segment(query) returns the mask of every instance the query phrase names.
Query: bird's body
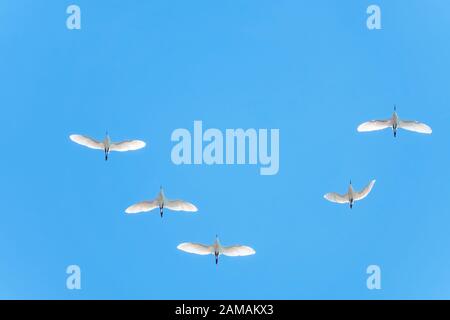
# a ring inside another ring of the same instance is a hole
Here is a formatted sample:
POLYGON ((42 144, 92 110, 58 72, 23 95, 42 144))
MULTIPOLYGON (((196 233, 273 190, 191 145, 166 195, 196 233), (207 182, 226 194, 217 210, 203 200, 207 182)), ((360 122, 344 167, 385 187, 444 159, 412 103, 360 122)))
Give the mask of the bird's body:
POLYGON ((101 142, 87 136, 76 134, 70 135, 70 139, 74 142, 83 146, 93 149, 99 150, 103 150, 105 155, 105 161, 107 161, 110 151, 116 151, 121 152, 138 150, 145 147, 146 145, 145 141, 135 140, 129 140, 118 142, 112 142, 107 132, 104 140, 101 142))
POLYGON ((134 214, 138 213, 147 212, 159 208, 160 212, 161 218, 163 217, 164 209, 166 208, 170 210, 176 211, 197 212, 198 210, 196 206, 188 202, 181 200, 171 200, 166 197, 162 186, 159 193, 155 199, 150 201, 145 201, 137 203, 127 208, 125 212, 129 214, 134 214))
POLYGON ((377 180, 372 180, 363 190, 359 192, 354 190, 351 181, 350 182, 347 193, 343 195, 336 193, 329 193, 325 194, 324 198, 329 201, 331 202, 338 203, 342 204, 349 203, 351 210, 353 207, 353 205, 355 201, 359 201, 365 198, 371 191, 376 181, 377 180))
POLYGON ((394 111, 390 119, 384 120, 374 120, 366 122, 357 127, 358 132, 368 132, 381 130, 389 128, 393 130, 394 137, 396 137, 398 129, 402 129, 419 133, 428 134, 432 134, 432 129, 427 124, 421 123, 417 121, 403 120, 400 119, 396 111, 396 107, 394 107, 394 111))
POLYGON ((354 192, 351 182, 350 183, 348 188, 348 192, 347 192, 349 200, 350 206, 350 208, 352 208, 354 200, 354 192))
POLYGON ((109 160, 108 159, 108 157, 110 150, 111 140, 108 134, 106 134, 106 135, 103 142, 104 146, 105 157, 105 161, 109 160))
POLYGON ((397 130, 399 126, 399 118, 397 113, 395 109, 394 108, 394 112, 392 116, 391 123, 392 121, 392 127, 394 136, 395 138, 397 134, 397 130))
POLYGON ((193 254, 202 255, 214 255, 216 264, 218 264, 220 255, 223 255, 231 257, 239 257, 252 255, 256 254, 255 250, 250 247, 246 246, 239 245, 227 246, 222 246, 217 236, 215 242, 211 245, 207 245, 192 243, 184 243, 180 244, 177 248, 182 251, 193 254))

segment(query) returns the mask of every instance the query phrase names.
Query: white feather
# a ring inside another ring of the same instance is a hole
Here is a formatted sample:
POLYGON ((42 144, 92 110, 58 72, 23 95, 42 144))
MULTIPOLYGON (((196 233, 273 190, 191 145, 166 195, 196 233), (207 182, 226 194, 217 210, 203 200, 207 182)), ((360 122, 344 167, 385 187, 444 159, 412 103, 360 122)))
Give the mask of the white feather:
POLYGON ((355 192, 354 195, 354 201, 358 201, 364 199, 371 191, 376 181, 377 180, 372 180, 363 190, 359 192, 355 192))
POLYGON ((342 195, 341 195, 337 193, 328 193, 323 197, 327 200, 331 202, 343 204, 345 203, 349 203, 349 199, 348 194, 342 195))
POLYGON ((410 121, 400 120, 399 123, 398 127, 409 131, 418 132, 416 133, 430 134, 432 133, 432 129, 428 125, 421 123, 417 121, 410 121))
POLYGON ((250 247, 237 245, 237 246, 222 247, 221 253, 226 256, 234 257, 247 256, 256 254, 255 250, 250 247))
POLYGON ((92 138, 85 136, 76 134, 72 134, 69 138, 74 142, 83 146, 93 149, 103 150, 105 147, 103 143, 96 140, 92 138))
POLYGON ((138 213, 147 212, 155 209, 159 207, 158 203, 154 200, 155 201, 146 201, 140 202, 131 206, 127 208, 125 212, 129 214, 134 214, 138 213))
POLYGON ((198 210, 196 206, 188 202, 187 202, 180 200, 166 200, 164 204, 164 207, 171 210, 176 211, 195 212, 199 211, 198 210))
POLYGON ((193 254, 201 255, 205 255, 214 254, 214 250, 213 246, 208 246, 200 244, 190 243, 182 243, 184 244, 180 244, 177 248, 182 251, 193 254))
POLYGON ((137 140, 131 140, 127 141, 117 142, 111 143, 109 150, 112 151, 124 152, 129 151, 134 151, 145 147, 146 145, 147 144, 143 141, 137 140))
POLYGON ((368 132, 381 130, 392 127, 392 120, 374 120, 372 121, 366 122, 362 124, 357 128, 358 132, 368 132))

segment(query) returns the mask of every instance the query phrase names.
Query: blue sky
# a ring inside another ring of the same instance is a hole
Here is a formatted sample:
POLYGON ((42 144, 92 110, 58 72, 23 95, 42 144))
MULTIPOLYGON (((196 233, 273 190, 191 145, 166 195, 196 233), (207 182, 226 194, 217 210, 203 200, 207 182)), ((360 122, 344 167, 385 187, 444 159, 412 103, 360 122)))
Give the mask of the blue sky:
POLYGON ((4 0, 0 2, 0 89, 1 118, 0 197, 2 201, 0 232, 0 298, 85 299, 389 299, 450 298, 450 232, 448 165, 450 158, 448 146, 450 46, 448 39, 450 3, 443 1, 215 1, 44 1, 4 0), (274 176, 261 176, 257 166, 175 166, 171 160, 171 132, 179 127, 192 130, 194 120, 202 120, 205 128, 280 128, 280 172, 274 176), (106 130, 116 139, 142 138, 149 144, 145 149, 124 154, 114 153, 106 164, 101 153, 78 146, 68 139, 69 134, 80 133, 102 138, 106 130), (183 241, 211 243, 217 233, 224 244, 242 243, 256 248, 256 256, 236 259, 224 257, 216 268, 213 257, 191 256, 175 249, 183 241), (423 121, 434 127, 432 137, 401 131, 395 140, 389 131, 358 135, 356 125, 372 118, 389 118, 396 103, 400 117, 423 121), (198 214, 168 212, 162 221, 157 213, 126 217, 124 209, 132 203, 155 197, 161 184, 169 197, 193 201, 200 209, 198 214), (344 192, 351 178, 358 189, 374 177, 378 181, 369 197, 352 209, 325 201, 322 194, 332 191, 344 192), (366 28, 366 8, 376 2, 382 10, 382 30, 370 31, 366 28), (78 264, 82 271, 82 291, 66 290, 66 266, 78 264), (74 2, 81 7, 82 30, 66 29, 66 7, 74 2), (366 268, 374 263, 382 268, 382 291, 368 291, 366 268))

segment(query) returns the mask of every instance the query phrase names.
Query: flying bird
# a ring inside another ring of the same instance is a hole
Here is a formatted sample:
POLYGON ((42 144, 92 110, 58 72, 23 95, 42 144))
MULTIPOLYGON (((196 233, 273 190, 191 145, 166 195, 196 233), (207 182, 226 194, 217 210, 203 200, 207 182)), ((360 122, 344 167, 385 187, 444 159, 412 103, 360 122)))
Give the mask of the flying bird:
POLYGON ((353 189, 352 183, 350 180, 350 183, 347 194, 341 195, 337 193, 329 193, 325 194, 324 198, 329 201, 331 202, 338 203, 342 204, 349 203, 351 209, 353 208, 353 204, 355 201, 359 201, 367 197, 367 196, 371 191, 376 181, 377 180, 372 180, 362 191, 358 192, 353 189))
POLYGON ((161 218, 163 217, 164 209, 166 208, 170 210, 177 211, 193 212, 197 212, 198 210, 196 206, 188 202, 181 200, 169 200, 165 195, 162 186, 158 195, 155 200, 140 202, 131 206, 127 208, 125 212, 129 214, 134 214, 138 213, 147 212, 159 208, 160 212, 161 218))
POLYGON ((105 155, 105 161, 108 161, 108 156, 111 151, 116 151, 120 152, 131 151, 137 150, 145 147, 146 143, 144 141, 136 140, 129 140, 118 142, 112 142, 107 132, 104 140, 101 142, 87 136, 75 134, 70 135, 70 139, 74 142, 81 145, 92 149, 103 150, 105 155))
POLYGON ((394 106, 394 112, 391 118, 386 120, 374 120, 366 122, 357 127, 358 132, 366 132, 382 130, 388 128, 392 128, 394 136, 395 138, 397 135, 397 129, 404 129, 410 131, 426 134, 431 134, 432 130, 427 124, 421 123, 417 121, 401 120, 398 116, 396 110, 396 106, 394 106))
POLYGON ((213 245, 207 245, 192 243, 184 243, 180 244, 177 248, 182 251, 193 254, 202 255, 209 255, 211 254, 215 256, 215 261, 217 266, 219 260, 219 256, 223 255, 231 257, 237 257, 248 256, 256 254, 255 250, 250 247, 246 246, 239 245, 229 246, 222 246, 217 236, 213 245))

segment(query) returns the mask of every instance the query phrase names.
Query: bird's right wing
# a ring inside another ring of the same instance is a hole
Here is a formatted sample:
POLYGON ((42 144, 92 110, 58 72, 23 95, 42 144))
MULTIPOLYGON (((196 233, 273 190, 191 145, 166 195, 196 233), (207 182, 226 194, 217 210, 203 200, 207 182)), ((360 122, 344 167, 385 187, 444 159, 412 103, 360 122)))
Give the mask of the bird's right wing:
POLYGON ((93 149, 97 149, 102 150, 104 149, 104 145, 102 142, 96 141, 96 140, 86 136, 76 134, 72 134, 69 138, 74 142, 83 146, 93 149))
POLYGON ((326 193, 324 197, 325 199, 331 202, 343 204, 345 203, 349 203, 349 199, 348 194, 342 195, 341 195, 337 193, 326 193))
POLYGON ((243 256, 247 256, 256 254, 255 250, 247 246, 241 246, 240 245, 236 246, 224 247, 222 249, 222 254, 226 256, 235 257, 243 256))
POLYGON ((129 214, 133 214, 150 211, 159 207, 158 202, 155 200, 151 201, 146 201, 140 202, 129 207, 124 211, 129 214))
POLYGON ((168 200, 164 202, 164 207, 171 210, 176 211, 195 212, 199 211, 198 210, 196 206, 188 202, 181 200, 168 200))
POLYGON ((427 134, 431 134, 432 132, 432 128, 427 125, 423 123, 421 123, 417 121, 408 121, 400 120, 399 124, 399 128, 415 132, 427 134))
POLYGON ((393 124, 391 119, 387 120, 374 120, 363 123, 357 127, 358 132, 366 132, 382 130, 387 128, 392 127, 393 124))
POLYGON ((213 246, 208 246, 200 244, 192 243, 181 243, 177 248, 182 251, 193 254, 204 255, 214 254, 214 250, 213 246))
POLYGON ((133 151, 143 148, 147 145, 144 141, 136 140, 126 140, 128 141, 116 142, 112 143, 110 146, 110 151, 116 151, 120 152, 133 151))
POLYGON ((357 201, 364 199, 371 191, 376 181, 377 180, 373 180, 360 192, 355 192, 354 196, 354 200, 357 201))

